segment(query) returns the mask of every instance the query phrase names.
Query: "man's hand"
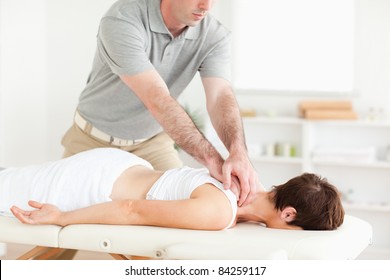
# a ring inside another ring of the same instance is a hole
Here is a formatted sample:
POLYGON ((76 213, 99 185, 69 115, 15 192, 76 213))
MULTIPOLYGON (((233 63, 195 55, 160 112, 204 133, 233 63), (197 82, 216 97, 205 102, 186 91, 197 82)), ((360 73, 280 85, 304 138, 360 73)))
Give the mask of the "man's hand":
POLYGON ((260 184, 258 176, 251 163, 246 155, 242 155, 238 156, 231 154, 226 160, 223 165, 222 170, 224 189, 231 189, 236 195, 238 199, 238 205, 243 206, 247 204, 253 200, 255 193, 264 189, 260 184))

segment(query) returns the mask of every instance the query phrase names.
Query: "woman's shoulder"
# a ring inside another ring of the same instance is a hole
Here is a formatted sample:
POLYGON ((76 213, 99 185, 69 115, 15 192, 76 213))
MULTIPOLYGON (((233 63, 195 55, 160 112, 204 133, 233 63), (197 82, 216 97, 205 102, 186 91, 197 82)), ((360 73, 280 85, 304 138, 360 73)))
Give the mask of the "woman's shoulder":
POLYGON ((192 193, 191 198, 201 201, 202 205, 199 210, 203 212, 204 216, 207 216, 209 221, 213 223, 220 229, 225 229, 231 227, 234 223, 236 218, 237 208, 237 204, 232 202, 227 196, 212 184, 207 183, 200 186, 192 193))

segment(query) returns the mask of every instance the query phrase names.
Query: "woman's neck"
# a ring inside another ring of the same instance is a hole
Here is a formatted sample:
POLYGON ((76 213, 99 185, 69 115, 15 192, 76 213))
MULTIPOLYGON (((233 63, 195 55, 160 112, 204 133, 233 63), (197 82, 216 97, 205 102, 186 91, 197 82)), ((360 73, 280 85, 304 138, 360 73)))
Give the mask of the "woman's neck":
POLYGON ((246 222, 250 221, 255 222, 266 223, 269 218, 269 213, 270 215, 273 205, 269 199, 269 192, 259 192, 253 201, 247 205, 238 208, 237 213, 237 222, 246 222))

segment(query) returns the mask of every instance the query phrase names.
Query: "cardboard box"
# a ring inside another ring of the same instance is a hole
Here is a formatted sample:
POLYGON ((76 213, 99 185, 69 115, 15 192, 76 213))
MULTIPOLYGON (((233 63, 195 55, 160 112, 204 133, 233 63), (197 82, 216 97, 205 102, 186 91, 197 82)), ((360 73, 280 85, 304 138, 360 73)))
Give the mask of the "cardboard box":
POLYGON ((351 110, 353 109, 352 102, 348 100, 329 100, 319 101, 311 100, 307 100, 299 103, 299 110, 300 116, 304 117, 305 113, 305 111, 310 110, 351 110))
POLYGON ((315 109, 311 109, 309 110, 305 110, 303 116, 305 119, 318 120, 332 119, 333 120, 337 119, 348 120, 355 120, 359 117, 358 116, 353 110, 333 109, 335 110, 315 109))

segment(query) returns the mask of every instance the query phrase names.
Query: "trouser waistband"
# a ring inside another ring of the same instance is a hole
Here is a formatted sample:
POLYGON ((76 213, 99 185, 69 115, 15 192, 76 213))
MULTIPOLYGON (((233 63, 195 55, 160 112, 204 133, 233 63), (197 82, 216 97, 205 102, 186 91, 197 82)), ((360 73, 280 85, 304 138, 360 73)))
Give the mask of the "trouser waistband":
POLYGON ((105 133, 95 127, 85 119, 80 114, 77 110, 74 117, 74 121, 79 127, 79 128, 93 136, 98 139, 109 143, 109 144, 117 146, 128 146, 141 143, 147 140, 148 140, 148 138, 131 140, 118 138, 105 133))

